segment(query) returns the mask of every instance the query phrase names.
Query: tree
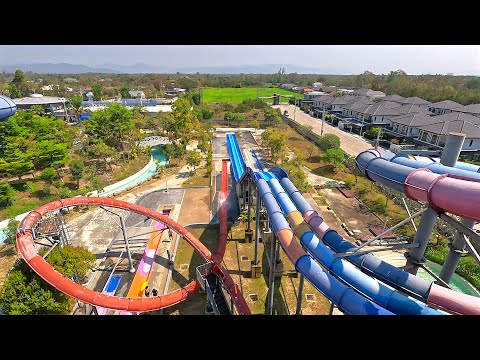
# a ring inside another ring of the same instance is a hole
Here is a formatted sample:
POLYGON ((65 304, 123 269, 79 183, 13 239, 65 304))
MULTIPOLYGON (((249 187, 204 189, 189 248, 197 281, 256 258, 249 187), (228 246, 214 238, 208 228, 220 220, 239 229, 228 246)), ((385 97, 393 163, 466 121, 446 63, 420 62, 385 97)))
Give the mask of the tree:
POLYGON ((74 109, 77 114, 81 113, 82 103, 83 100, 81 96, 77 96, 75 95, 70 99, 70 103, 71 105, 74 109))
POLYGON ((99 84, 96 83, 92 85, 92 91, 94 98, 94 100, 99 101, 101 100, 103 91, 103 87, 99 84))
POLYGON ((99 196, 106 184, 106 182, 102 179, 92 174, 87 179, 90 183, 91 187, 98 192, 99 196))
POLYGON ((131 137, 133 132, 139 132, 139 129, 134 128, 133 116, 133 112, 122 105, 113 103, 109 105, 107 108, 94 112, 91 118, 87 120, 85 125, 87 134, 93 135, 95 137, 102 140, 107 145, 118 150, 124 150, 126 144, 131 137))
POLYGON ((245 121, 245 115, 241 113, 234 113, 233 116, 233 120, 237 122, 238 127, 240 127, 240 124, 245 121))
POLYGON ((380 130, 381 129, 377 127, 373 127, 371 128, 363 134, 364 136, 365 137, 369 139, 376 139, 380 130))
POLYGON ((339 148, 331 148, 326 151, 325 158, 325 160, 330 163, 336 165, 343 163, 344 159, 344 152, 339 148))
POLYGON ((9 96, 12 98, 21 98, 22 96, 22 94, 18 88, 13 84, 9 84, 8 88, 9 90, 9 96))
POLYGON ((270 151, 272 159, 276 163, 279 159, 283 158, 286 152, 286 133, 279 131, 275 128, 269 128, 262 133, 262 139, 265 143, 266 146, 270 148, 270 151))
POLYGON ((28 96, 29 94, 29 89, 27 84, 25 78, 23 71, 19 69, 18 68, 15 72, 14 77, 10 83, 11 87, 9 88, 11 97, 17 97, 28 96), (16 94, 12 94, 13 91, 16 94))
POLYGON ((224 115, 224 120, 227 121, 227 126, 230 127, 230 121, 234 120, 234 113, 229 111, 227 111, 224 115))
MULTIPOLYGON (((9 315, 37 315, 60 314, 69 314, 74 303, 74 299, 63 293, 56 290, 36 274, 24 261, 19 261, 14 267, 7 277, 0 296, 0 305, 3 313, 9 315)), ((65 276, 70 278, 77 277, 79 281, 84 282, 86 277, 87 271, 94 266, 95 260, 95 255, 84 248, 69 246, 55 247, 48 256, 49 263, 58 271, 65 276)))
POLYGON ((77 188, 79 188, 79 184, 80 180, 83 176, 84 172, 84 162, 78 159, 74 159, 70 164, 70 171, 74 179, 77 180, 77 188))
POLYGON ((193 173, 195 173, 197 165, 198 166, 199 166, 202 159, 202 157, 200 153, 198 151, 194 150, 190 150, 188 151, 187 152, 187 164, 191 167, 193 168, 193 173))
POLYGON ((313 153, 317 147, 312 143, 309 142, 307 145, 307 150, 309 154, 309 159, 311 159, 311 158, 313 154, 313 153))
POLYGON ((129 89, 128 87, 124 86, 122 88, 121 86, 120 93, 122 98, 124 99, 128 99, 130 98, 129 89))
POLYGON ((199 121, 206 121, 212 119, 214 112, 207 107, 205 106, 195 107, 194 112, 195 114, 199 121))
POLYGON ((172 106, 172 111, 173 121, 171 124, 171 130, 175 138, 184 140, 188 142, 192 138, 199 127, 199 123, 197 118, 191 108, 190 100, 186 97, 180 97, 172 106))
POLYGON ((251 121, 251 126, 256 129, 260 128, 260 124, 258 120, 257 119, 253 119, 255 120, 251 121))
POLYGON ((52 140, 44 140, 39 143, 38 153, 38 157, 42 166, 47 167, 59 168, 67 161, 68 157, 68 149, 66 144, 57 143, 52 140))
POLYGON ((4 181, 0 181, 0 208, 8 207, 9 206, 13 203, 15 192, 14 190, 9 183, 4 181))
POLYGON ((25 83, 25 77, 23 71, 19 69, 17 69, 14 74, 14 78, 12 79, 11 83, 17 86, 22 84, 25 83))
POLYGON ((7 228, 3 231, 5 235, 5 238, 4 243, 7 244, 12 244, 16 242, 16 233, 18 225, 20 222, 14 219, 10 219, 8 223, 7 228))
POLYGON ((330 149, 336 149, 340 147, 340 139, 337 135, 331 134, 326 134, 321 137, 321 138, 319 142, 319 147, 325 152, 329 150, 330 149))
POLYGON ((45 109, 40 105, 32 105, 30 108, 30 110, 33 114, 40 115, 40 116, 45 114, 45 109))
POLYGON ((39 177, 43 180, 50 182, 56 177, 57 177, 57 174, 54 168, 50 167, 48 167, 43 170, 41 176, 39 177))
POLYGON ((192 96, 192 100, 195 105, 200 105, 201 99, 200 94, 198 93, 193 93, 192 96))

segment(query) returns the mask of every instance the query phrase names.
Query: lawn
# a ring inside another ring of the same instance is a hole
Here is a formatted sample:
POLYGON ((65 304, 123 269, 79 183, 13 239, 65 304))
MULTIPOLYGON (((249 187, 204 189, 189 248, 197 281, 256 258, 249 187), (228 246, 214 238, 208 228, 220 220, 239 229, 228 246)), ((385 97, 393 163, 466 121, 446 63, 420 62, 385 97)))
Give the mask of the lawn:
MULTIPOLYGON (((286 95, 293 95, 298 99, 303 98, 303 94, 298 93, 278 88, 202 88, 203 101, 204 103, 221 102, 230 102, 239 103, 246 99, 254 99, 257 97, 272 96, 274 93, 286 95)), ((290 98, 281 97, 281 101, 286 101, 290 98)))
POLYGON ((210 184, 210 175, 207 171, 207 166, 200 168, 199 167, 196 171, 195 175, 191 177, 184 182, 183 181, 182 187, 199 186, 209 186, 210 184))

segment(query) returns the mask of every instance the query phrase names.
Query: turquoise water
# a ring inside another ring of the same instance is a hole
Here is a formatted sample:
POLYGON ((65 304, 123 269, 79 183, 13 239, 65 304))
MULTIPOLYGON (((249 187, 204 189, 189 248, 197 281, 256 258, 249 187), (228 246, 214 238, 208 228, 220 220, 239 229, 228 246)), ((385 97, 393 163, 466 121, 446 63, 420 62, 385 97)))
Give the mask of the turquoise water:
POLYGON ((6 237, 3 231, 1 229, 0 232, 0 243, 2 243, 5 239, 6 237))
POLYGON ((166 164, 166 157, 160 147, 151 147, 151 153, 154 160, 152 166, 143 175, 136 179, 128 183, 113 189, 107 192, 100 193, 101 196, 106 196, 115 192, 117 192, 127 188, 136 184, 142 181, 155 174, 157 170, 156 161, 160 161, 161 164, 164 165, 166 164))
MULTIPOLYGON (((453 290, 478 297, 480 297, 480 292, 472 285, 462 277, 454 272, 450 285, 453 290)), ((425 266, 431 271, 437 275, 439 275, 441 270, 441 265, 427 260, 425 266)), ((430 281, 436 281, 433 277, 424 270, 420 268, 417 274, 420 278, 430 281)))

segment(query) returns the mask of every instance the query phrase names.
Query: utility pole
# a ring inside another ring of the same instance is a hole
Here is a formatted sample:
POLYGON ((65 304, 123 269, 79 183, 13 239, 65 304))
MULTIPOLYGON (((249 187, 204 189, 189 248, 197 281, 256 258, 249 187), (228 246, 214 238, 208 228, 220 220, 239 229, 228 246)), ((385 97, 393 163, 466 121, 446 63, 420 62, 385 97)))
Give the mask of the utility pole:
POLYGON ((321 132, 320 136, 323 136, 324 118, 325 120, 325 103, 324 103, 322 115, 322 119, 321 132))

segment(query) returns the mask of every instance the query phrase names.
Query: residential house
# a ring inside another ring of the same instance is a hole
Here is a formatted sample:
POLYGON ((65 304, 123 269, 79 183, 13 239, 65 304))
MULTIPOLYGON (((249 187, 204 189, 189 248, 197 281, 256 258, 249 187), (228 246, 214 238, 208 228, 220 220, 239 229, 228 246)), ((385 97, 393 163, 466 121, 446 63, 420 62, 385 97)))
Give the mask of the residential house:
POLYGON ((411 105, 415 105, 423 107, 426 109, 431 102, 428 101, 419 97, 413 96, 414 97, 410 97, 404 98, 401 102, 401 103, 411 105))
POLYGON ((363 97, 367 97, 371 99, 372 100, 377 99, 381 99, 385 97, 386 95, 385 93, 381 91, 377 91, 370 89, 360 88, 362 89, 358 89, 354 90, 353 95, 363 97))
POLYGON ((385 130, 386 133, 394 137, 408 139, 412 140, 419 136, 419 127, 436 123, 438 121, 436 118, 424 113, 416 112, 418 113, 409 113, 402 115, 388 118, 391 123, 385 130))
POLYGON ((384 101, 389 101, 393 102, 402 103, 402 102, 405 98, 399 95, 395 94, 391 95, 388 95, 381 99, 384 101))
POLYGON ((314 99, 318 98, 318 97, 326 95, 326 93, 319 91, 313 91, 304 94, 304 98, 300 100, 302 104, 306 104, 313 105, 313 103, 314 99))
POLYGON ((321 91, 322 91, 328 94, 334 94, 336 91, 336 86, 330 86, 322 85, 322 86, 317 89, 321 91))
POLYGON ((294 84, 284 83, 286 84, 281 84, 280 87, 281 88, 288 90, 292 90, 296 85, 294 84))
POLYGON ((398 107, 395 107, 395 110, 399 113, 403 115, 413 113, 421 113, 427 115, 432 115, 434 114, 427 110, 424 107, 416 105, 406 104, 398 107))
POLYGON ((304 88, 303 91, 304 94, 307 93, 313 92, 313 89, 311 88, 304 88))
POLYGON ((336 92, 341 94, 344 95, 354 95, 354 90, 352 89, 338 88, 336 91, 336 92))
POLYGON ((456 108, 455 107, 454 111, 457 112, 465 113, 479 117, 480 117, 480 104, 471 104, 456 108))
POLYGON ((333 112, 337 112, 341 113, 343 109, 343 105, 344 106, 352 102, 358 101, 358 97, 351 95, 346 95, 344 96, 336 97, 332 103, 330 104, 331 108, 330 111, 333 112))
POLYGON ((480 120, 479 118, 469 114, 456 112, 453 112, 433 117, 437 122, 428 125, 420 126, 418 138, 413 141, 419 144, 428 146, 429 148, 442 149, 446 142, 447 137, 450 132, 458 132, 466 134, 466 138, 463 145, 461 153, 463 155, 469 155, 477 159, 480 155, 480 120))
MULTIPOLYGON (((391 124, 389 119, 393 116, 397 116, 400 115, 395 109, 394 107, 387 106, 383 103, 376 103, 371 105, 366 105, 356 110, 356 119, 363 122, 368 127, 369 125, 379 127, 384 127, 391 124)), ((389 104, 393 104, 390 101, 389 104)))
POLYGON ((318 91, 321 86, 322 86, 322 82, 314 82, 312 85, 312 89, 313 87, 314 91, 318 91))
POLYGON ((143 91, 139 90, 133 90, 129 91, 130 98, 138 98, 145 99, 145 95, 143 91))
POLYGON ((314 99, 313 104, 314 107, 319 109, 322 110, 325 108, 325 110, 330 110, 331 106, 331 104, 336 98, 332 96, 328 95, 324 95, 326 96, 321 96, 314 99))
POLYGON ((450 113, 455 110, 453 109, 459 108, 464 106, 456 102, 449 100, 445 100, 438 102, 429 104, 427 109, 436 115, 442 115, 450 113))

